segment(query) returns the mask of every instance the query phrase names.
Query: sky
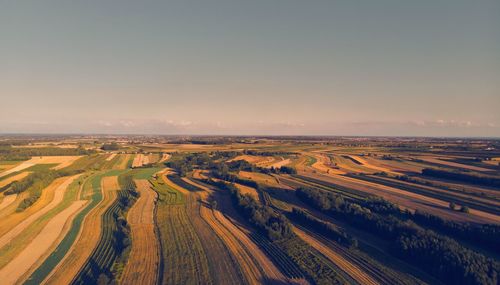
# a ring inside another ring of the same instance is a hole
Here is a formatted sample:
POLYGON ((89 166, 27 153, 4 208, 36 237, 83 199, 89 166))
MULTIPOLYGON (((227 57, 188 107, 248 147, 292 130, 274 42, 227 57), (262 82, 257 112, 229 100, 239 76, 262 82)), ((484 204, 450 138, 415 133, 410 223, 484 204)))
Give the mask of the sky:
POLYGON ((0 133, 59 133, 253 135, 327 135, 500 137, 500 1, 438 0, 406 1, 336 0, 198 0, 161 1, 103 0, 66 1, 34 0, 13 1, 0 0, 0 133))

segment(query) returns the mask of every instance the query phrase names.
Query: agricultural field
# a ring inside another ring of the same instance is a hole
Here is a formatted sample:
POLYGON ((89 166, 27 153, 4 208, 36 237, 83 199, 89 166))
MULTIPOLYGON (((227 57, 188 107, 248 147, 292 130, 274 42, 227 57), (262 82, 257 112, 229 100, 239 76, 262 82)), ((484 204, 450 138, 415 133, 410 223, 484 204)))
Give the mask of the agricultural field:
POLYGON ((0 157, 0 284, 475 284, 500 284, 500 141, 484 140, 365 138, 195 137, 154 137, 140 136, 115 138, 94 136, 81 138, 33 138, 25 142, 4 137, 0 157))

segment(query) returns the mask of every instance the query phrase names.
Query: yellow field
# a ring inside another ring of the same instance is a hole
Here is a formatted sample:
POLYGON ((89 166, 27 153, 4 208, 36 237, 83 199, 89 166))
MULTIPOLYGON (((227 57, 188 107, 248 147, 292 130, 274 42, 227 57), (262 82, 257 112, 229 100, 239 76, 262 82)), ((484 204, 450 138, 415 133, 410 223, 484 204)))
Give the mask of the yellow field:
POLYGON ((149 181, 145 180, 134 180, 137 186, 137 190, 140 194, 139 198, 129 211, 127 218, 131 229, 132 241, 132 246, 126 267, 123 272, 121 284, 156 284, 158 280, 160 257, 159 242, 156 235, 154 221, 154 211, 157 194, 151 188, 149 181))

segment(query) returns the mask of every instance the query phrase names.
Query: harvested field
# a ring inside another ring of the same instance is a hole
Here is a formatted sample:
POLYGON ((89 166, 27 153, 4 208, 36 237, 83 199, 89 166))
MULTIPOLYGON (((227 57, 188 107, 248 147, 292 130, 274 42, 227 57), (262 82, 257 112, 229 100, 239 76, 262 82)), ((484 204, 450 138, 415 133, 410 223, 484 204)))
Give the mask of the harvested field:
POLYGON ((335 175, 316 175, 316 177, 310 176, 312 177, 336 184, 341 186, 379 196, 410 210, 420 209, 430 213, 433 213, 448 219, 459 221, 465 221, 479 223, 496 223, 500 222, 500 217, 488 213, 475 211, 471 210, 471 214, 465 214, 454 211, 450 211, 448 207, 449 203, 444 201, 418 194, 413 193, 396 188, 386 186, 379 184, 364 181, 348 177, 335 175))
POLYGON ((159 163, 160 163, 164 162, 170 159, 171 157, 171 155, 167 153, 164 153, 159 161, 159 163))
POLYGON ((206 206, 208 202, 208 197, 214 191, 204 186, 194 182, 186 178, 182 178, 184 182, 202 191, 188 192, 184 189, 183 193, 187 193, 186 204, 186 211, 191 220, 195 230, 202 242, 202 246, 206 255, 211 279, 216 284, 240 284, 245 283, 245 279, 239 267, 238 263, 233 257, 222 241, 202 217, 201 212, 201 208, 206 206))
POLYGON ((46 284, 69 284, 78 273, 91 255, 98 243, 101 235, 101 230, 102 216, 109 206, 113 203, 117 196, 116 185, 118 185, 116 176, 111 177, 104 177, 100 183, 100 189, 94 189, 97 191, 101 192, 102 198, 97 205, 85 218, 77 240, 73 245, 70 250, 46 280, 46 284))
POLYGON ((337 168, 332 167, 332 164, 330 160, 331 159, 324 155, 318 155, 316 154, 312 157, 317 161, 313 161, 312 165, 310 166, 314 169, 317 170, 322 173, 340 174, 344 174, 347 173, 337 168))
POLYGON ((19 281, 22 276, 26 276, 30 271, 34 270, 33 266, 42 262, 45 257, 50 253, 50 249, 56 246, 56 241, 64 236, 64 228, 68 229, 72 216, 85 205, 86 201, 76 201, 49 221, 47 225, 43 229, 29 245, 15 258, 0 270, 0 280, 6 284, 12 284, 19 281))
POLYGON ((14 175, 9 177, 5 179, 0 181, 0 188, 1 188, 15 181, 19 181, 23 179, 28 176, 31 172, 27 171, 14 175))
POLYGON ((233 184, 237 187, 241 194, 248 195, 252 196, 252 197, 258 201, 260 201, 259 195, 256 189, 255 188, 240 184, 236 183, 233 184))
POLYGON ((227 228, 225 228, 215 216, 213 211, 205 206, 202 206, 200 212, 203 218, 217 234, 221 239, 237 261, 245 277, 246 281, 250 284, 259 284, 263 277, 258 266, 251 257, 244 249, 240 243, 230 232, 227 228))
POLYGON ((156 284, 158 281, 158 274, 160 259, 160 245, 156 235, 154 220, 154 211, 157 195, 151 188, 149 181, 145 180, 135 180, 137 190, 140 194, 139 198, 130 210, 127 217, 131 229, 132 241, 132 246, 125 269, 122 276, 122 284, 156 284))
POLYGON ((195 231, 187 214, 185 205, 159 205, 157 214, 158 219, 162 221, 159 225, 160 234, 162 242, 162 248, 163 252, 162 256, 164 264, 163 273, 163 284, 212 284, 207 259, 201 241, 195 231))
POLYGON ((0 211, 4 209, 13 203, 16 199, 18 195, 16 194, 11 195, 3 196, 3 198, 0 203, 0 211))
POLYGON ((385 172, 390 174, 399 175, 399 173, 397 173, 386 167, 381 166, 374 164, 373 164, 363 157, 354 155, 350 155, 349 157, 350 157, 354 160, 358 161, 359 163, 365 167, 372 169, 376 172, 385 172))
MULTIPOLYGON (((206 255, 203 248, 202 243, 191 222, 186 208, 185 199, 172 198, 172 192, 174 191, 183 196, 185 195, 171 188, 171 186, 155 184, 155 189, 159 194, 156 215, 157 220, 159 221, 158 226, 160 237, 162 253, 163 268, 162 273, 162 284, 212 284, 212 281, 206 255)), ((164 174, 161 174, 163 183, 171 184, 164 174)))
POLYGON ((262 184, 273 187, 279 187, 286 188, 285 184, 281 184, 279 179, 275 176, 273 176, 261 173, 254 172, 240 171, 239 174, 242 178, 249 179, 254 181, 260 184, 262 184))
POLYGON ((322 243, 318 240, 299 229, 294 226, 294 232, 303 240, 311 246, 317 250, 344 271, 352 278, 360 284, 369 284, 374 285, 379 283, 357 266, 353 264, 348 260, 322 243))
POLYGON ((275 158, 271 156, 263 156, 245 155, 241 155, 227 161, 229 162, 233 161, 244 160, 248 162, 249 163, 257 165, 255 166, 263 167, 267 167, 275 161, 275 158))
POLYGON ((109 155, 106 159, 106 161, 110 161, 114 158, 115 158, 117 154, 115 153, 113 153, 109 155))
POLYGON ((31 160, 25 161, 13 168, 11 168, 4 172, 0 173, 0 177, 8 175, 12 173, 20 171, 38 164, 56 164, 58 165, 52 168, 56 170, 61 169, 70 165, 82 156, 43 156, 41 157, 33 157, 31 160))
POLYGON ((273 168, 277 169, 283 166, 285 166, 291 163, 290 159, 284 159, 282 156, 279 161, 273 163, 267 166, 267 168, 273 168))
POLYGON ((450 161, 445 158, 440 158, 424 156, 419 156, 418 158, 424 161, 451 167, 464 169, 481 172, 487 172, 492 171, 489 169, 475 166, 458 163, 450 161))
POLYGON ((143 165, 144 155, 142 154, 136 154, 134 158, 132 164, 132 168, 142 167, 143 165))
POLYGON ((121 154, 120 153, 118 162, 111 168, 113 169, 122 170, 127 168, 128 167, 128 163, 132 155, 130 154, 121 154))
POLYGON ((54 208, 63 201, 64 195, 67 188, 79 175, 75 175, 75 176, 59 178, 42 192, 50 192, 53 188, 53 198, 51 199, 47 197, 52 195, 41 196, 39 201, 34 204, 44 204, 46 198, 51 200, 43 207, 39 208, 34 205, 27 210, 20 213, 16 213, 9 216, 7 219, 3 220, 0 227, 2 235, 0 238, 0 248, 6 245, 36 220, 54 208))
MULTIPOLYGON (((242 228, 238 227, 230 220, 219 211, 212 211, 217 221, 229 232, 225 233, 232 235, 236 242, 239 242, 239 246, 243 248, 249 256, 252 256, 255 260, 256 264, 254 266, 261 272, 256 276, 260 276, 260 282, 265 282, 265 280, 273 280, 273 282, 288 283, 293 283, 291 279, 286 278, 276 266, 256 244, 249 238, 248 233, 245 233, 242 228)), ((250 266, 252 263, 246 263, 250 266)))

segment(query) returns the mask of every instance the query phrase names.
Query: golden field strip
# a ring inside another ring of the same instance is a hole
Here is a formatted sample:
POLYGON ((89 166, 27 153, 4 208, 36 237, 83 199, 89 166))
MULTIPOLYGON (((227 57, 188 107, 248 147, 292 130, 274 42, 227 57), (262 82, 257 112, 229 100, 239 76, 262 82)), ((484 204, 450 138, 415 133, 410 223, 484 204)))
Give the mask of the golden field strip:
MULTIPOLYGON (((500 260, 490 233, 500 229, 500 183, 500 150, 485 148, 497 145, 495 141, 470 140, 467 144, 449 139, 341 138, 275 138, 173 137, 97 137, 69 138, 59 141, 31 141, 12 147, 16 152, 41 152, 42 156, 21 156, 24 160, 0 157, 0 284, 321 284, 451 284, 436 271, 416 262, 420 255, 434 250, 418 250, 410 260, 393 248, 410 240, 411 232, 393 240, 378 229, 382 221, 361 220, 362 213, 372 217, 382 217, 384 221, 400 221, 387 232, 405 224, 447 240, 463 259, 479 256, 476 268, 467 270, 472 275, 487 267, 492 273, 477 283, 463 279, 464 284, 498 284, 496 265, 500 260), (45 184, 39 182, 38 173, 56 173, 53 179, 45 184)), ((441 267, 446 268, 446 260, 439 260, 441 267)), ((428 259, 428 264, 435 262, 436 256, 428 259)))
POLYGON ((129 212, 127 219, 131 229, 132 245, 127 264, 124 270, 123 275, 121 280, 122 284, 156 284, 158 280, 159 266, 160 259, 159 244, 157 239, 154 221, 154 211, 157 194, 151 188, 151 186, 147 180, 134 180, 139 194, 139 198, 129 212))

